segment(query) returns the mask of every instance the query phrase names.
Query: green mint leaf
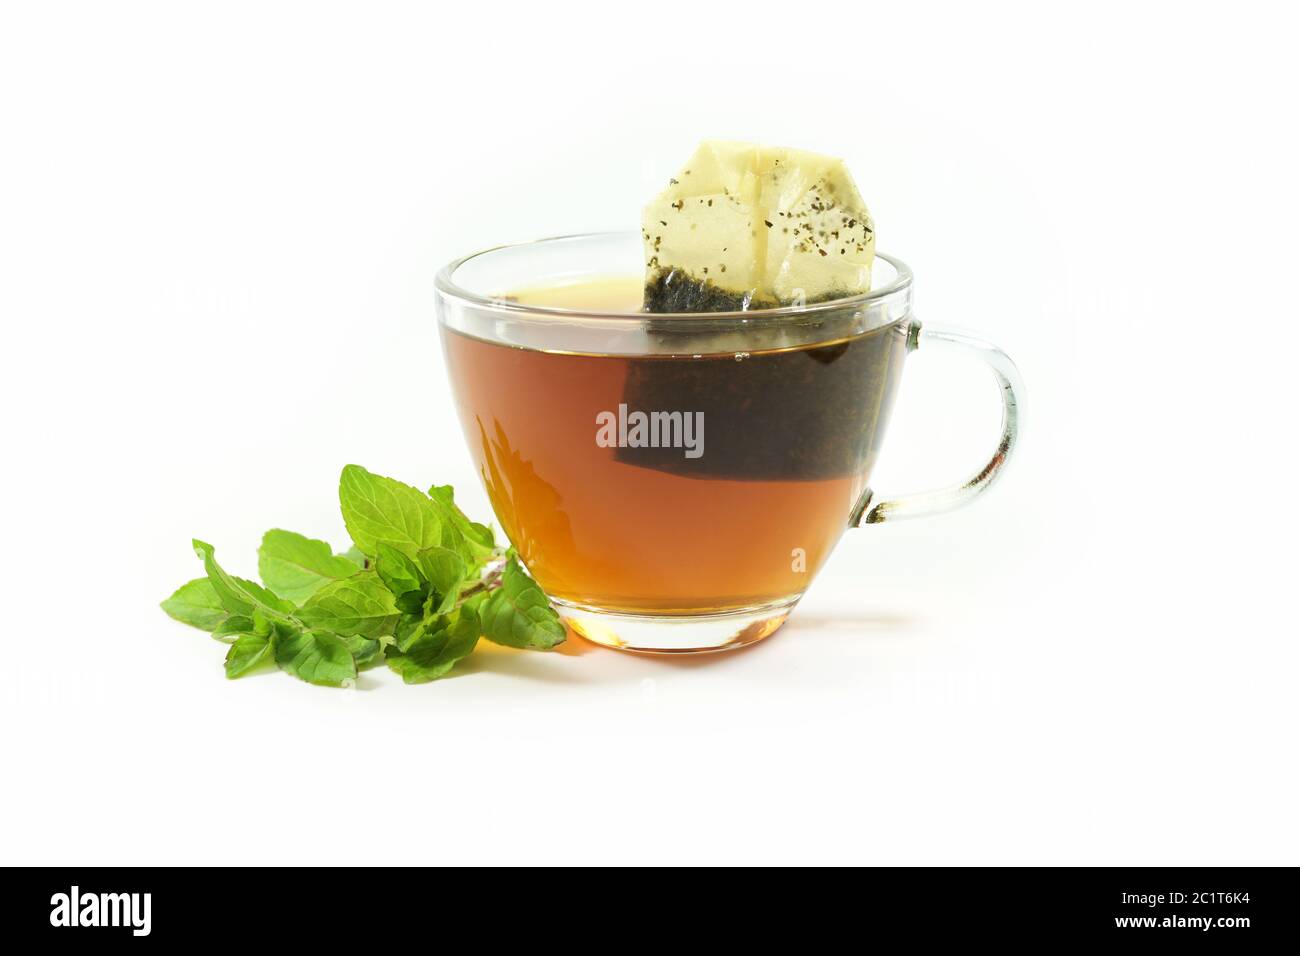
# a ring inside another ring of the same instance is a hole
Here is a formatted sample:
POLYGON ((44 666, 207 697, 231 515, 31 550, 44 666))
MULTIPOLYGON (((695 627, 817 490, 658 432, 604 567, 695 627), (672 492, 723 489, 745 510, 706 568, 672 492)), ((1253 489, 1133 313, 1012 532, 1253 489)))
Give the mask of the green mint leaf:
POLYGON ((426 585, 415 562, 403 552, 382 541, 378 546, 375 567, 377 573, 384 584, 394 596, 396 606, 403 612, 412 613, 422 608, 426 595, 426 585))
POLYGON ((206 631, 212 631, 228 617, 228 613, 207 577, 192 580, 181 586, 168 598, 161 603, 162 609, 173 619, 206 631))
POLYGON ((563 642, 566 636, 566 629, 540 589, 527 575, 512 555, 504 569, 501 587, 490 594, 482 606, 483 634, 495 643, 518 648, 549 649, 563 642))
POLYGON ((259 551, 258 570, 264 585, 280 597, 299 605, 329 581, 345 578, 361 570, 361 563, 344 556, 336 556, 327 543, 285 530, 273 529, 265 534, 259 551))
POLYGON ((394 593, 418 589, 424 585, 419 570, 412 557, 405 552, 385 542, 379 542, 374 562, 376 571, 394 593))
POLYGON ((275 661, 281 669, 309 683, 325 686, 341 686, 355 680, 357 673, 356 664, 343 637, 321 630, 300 630, 283 626, 277 628, 271 640, 275 661))
POLYGON ((359 671, 378 663, 383 645, 381 640, 363 637, 359 635, 354 635, 343 638, 359 671))
POLYGON ((234 576, 233 579, 253 601, 253 616, 256 621, 259 614, 277 620, 288 620, 295 608, 292 602, 283 599, 255 581, 234 576))
POLYGON ((460 554, 444 547, 435 547, 422 550, 416 556, 416 562, 423 577, 431 587, 435 599, 430 611, 434 614, 448 613, 454 607, 461 587, 468 575, 467 563, 460 554))
POLYGON ((368 556, 376 556, 381 541, 412 556, 422 549, 441 544, 441 523, 438 506, 430 498, 411 486, 369 472, 360 466, 348 465, 342 471, 339 490, 340 504, 348 531, 356 545, 368 556))
POLYGON ((252 596, 217 564, 212 546, 195 538, 192 543, 196 553, 203 561, 209 582, 224 608, 231 614, 250 616, 255 605, 252 596))
POLYGON ((253 634, 245 634, 238 637, 230 647, 225 660, 226 677, 233 679, 244 675, 260 667, 273 661, 271 640, 267 637, 253 634))
POLYGON ((235 643, 240 636, 259 636, 266 637, 265 633, 258 635, 258 626, 252 616, 236 615, 231 615, 211 632, 215 639, 228 643, 235 643))
POLYGON ((397 620, 398 611, 392 594, 374 571, 364 571, 342 580, 331 582, 313 594, 297 613, 297 617, 308 627, 327 630, 343 636, 359 635, 367 637, 377 637, 390 633, 397 620))
POLYGON ((233 643, 238 637, 247 635, 265 638, 269 637, 275 625, 261 611, 254 610, 251 617, 240 615, 231 615, 211 633, 213 637, 226 643, 233 643))
POLYGON ((394 638, 393 647, 399 652, 404 652, 410 645, 427 631, 429 625, 432 621, 427 623, 421 614, 415 613, 408 613, 402 615, 394 630, 394 638))
MULTIPOLYGON (((454 488, 450 485, 434 485, 428 491, 428 496, 439 506, 445 526, 453 528, 460 538, 458 550, 465 554, 470 564, 477 565, 487 560, 495 550, 495 541, 492 528, 470 520, 454 502, 454 488)), ((453 547, 444 540, 443 547, 453 547)))
POLYGON ((495 549, 488 550, 468 539, 452 523, 444 523, 442 530, 441 542, 440 546, 460 556, 469 569, 479 570, 498 553, 495 549))
POLYGON ((196 553, 203 560, 208 579, 224 608, 231 614, 251 617, 254 611, 259 611, 270 620, 290 624, 293 606, 255 583, 228 574, 217 564, 212 546, 195 538, 192 543, 196 553))
POLYGON ((401 613, 421 614, 428 599, 426 589, 416 591, 409 591, 395 598, 395 605, 401 613))
POLYGON ((473 651, 480 637, 480 622, 473 606, 462 606, 453 614, 440 617, 432 628, 423 633, 403 652, 390 647, 386 659, 388 666, 408 684, 426 683, 444 676, 455 664, 473 651))

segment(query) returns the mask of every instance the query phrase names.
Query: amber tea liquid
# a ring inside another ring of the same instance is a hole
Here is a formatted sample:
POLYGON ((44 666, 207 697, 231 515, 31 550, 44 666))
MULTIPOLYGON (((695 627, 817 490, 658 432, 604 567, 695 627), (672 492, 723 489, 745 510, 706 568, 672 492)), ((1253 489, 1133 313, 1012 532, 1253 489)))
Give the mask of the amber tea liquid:
MULTIPOLYGON (((622 356, 547 351, 485 341, 443 328, 443 341, 463 428, 499 522, 535 578, 552 598, 611 611, 700 614, 779 602, 802 593, 839 539, 874 464, 905 354, 906 331, 897 324, 842 340, 768 351, 622 356), (626 420, 635 412, 660 414, 659 447, 649 445, 626 420), (613 418, 623 426, 622 442, 611 445, 599 428, 613 418), (702 425, 698 437, 669 426, 688 417, 702 425), (695 448, 670 441, 697 437, 695 448)), ((641 280, 630 278, 549 287, 515 294, 523 304, 621 312, 640 308, 641 280)))

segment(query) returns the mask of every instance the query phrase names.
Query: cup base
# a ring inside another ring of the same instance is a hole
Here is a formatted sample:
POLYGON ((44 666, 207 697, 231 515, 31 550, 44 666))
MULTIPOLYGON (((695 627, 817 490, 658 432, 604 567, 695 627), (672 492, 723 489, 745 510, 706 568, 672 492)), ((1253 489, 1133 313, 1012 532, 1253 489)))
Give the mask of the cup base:
POLYGON ((798 600, 798 596, 767 604, 703 615, 656 615, 613 612, 555 599, 551 600, 562 619, 572 632, 591 642, 619 650, 657 654, 682 654, 716 652, 740 648, 760 641, 779 629, 798 600))

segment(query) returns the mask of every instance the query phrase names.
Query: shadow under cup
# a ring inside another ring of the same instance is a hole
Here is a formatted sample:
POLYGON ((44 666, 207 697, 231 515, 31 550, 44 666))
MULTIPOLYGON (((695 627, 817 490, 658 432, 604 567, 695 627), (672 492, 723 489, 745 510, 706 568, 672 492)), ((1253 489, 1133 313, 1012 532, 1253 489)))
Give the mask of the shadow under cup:
POLYGON ((516 290, 640 275, 640 235, 632 233, 568 237, 493 249, 453 263, 439 274, 437 300, 443 346, 462 427, 500 524, 529 570, 575 633, 596 642, 632 651, 694 651, 743 646, 777 630, 849 525, 861 518, 871 498, 867 485, 888 421, 905 357, 918 332, 911 315, 911 273, 898 260, 878 255, 869 295, 806 306, 751 312, 673 315, 585 311, 525 305, 508 297, 516 290))

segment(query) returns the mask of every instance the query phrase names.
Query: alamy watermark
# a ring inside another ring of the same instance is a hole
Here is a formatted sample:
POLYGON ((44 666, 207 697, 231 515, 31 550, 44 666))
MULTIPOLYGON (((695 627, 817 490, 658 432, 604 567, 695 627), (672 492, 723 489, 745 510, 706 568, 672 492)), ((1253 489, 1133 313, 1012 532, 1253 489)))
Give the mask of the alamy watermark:
POLYGON ((50 924, 56 927, 130 927, 134 936, 149 936, 151 929, 151 893, 81 893, 80 888, 74 884, 68 893, 56 893, 51 898, 50 924))
POLYGON ((704 451, 704 412, 628 410, 626 403, 620 403, 616 411, 601 411, 596 416, 596 444, 603 448, 682 448, 687 459, 699 459, 704 451))

